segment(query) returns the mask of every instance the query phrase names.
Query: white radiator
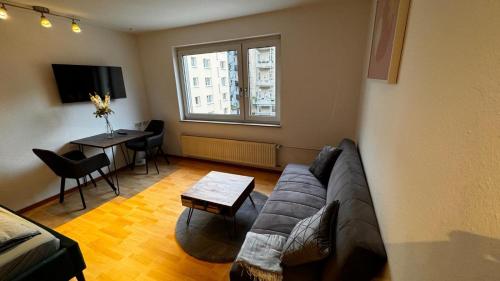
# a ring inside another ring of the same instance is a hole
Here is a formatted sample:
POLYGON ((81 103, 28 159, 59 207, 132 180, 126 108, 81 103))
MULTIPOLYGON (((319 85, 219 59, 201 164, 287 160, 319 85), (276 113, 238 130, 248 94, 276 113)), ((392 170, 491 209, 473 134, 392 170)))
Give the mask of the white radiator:
POLYGON ((182 152, 184 156, 210 160, 220 161, 259 167, 276 168, 276 156, 277 144, 244 141, 224 139, 213 138, 193 136, 181 136, 181 140, 182 152))

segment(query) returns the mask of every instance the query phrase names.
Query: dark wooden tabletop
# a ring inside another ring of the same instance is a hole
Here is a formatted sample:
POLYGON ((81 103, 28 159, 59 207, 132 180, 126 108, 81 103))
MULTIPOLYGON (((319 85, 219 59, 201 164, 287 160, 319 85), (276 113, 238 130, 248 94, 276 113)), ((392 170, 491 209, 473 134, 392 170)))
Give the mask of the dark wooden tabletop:
POLYGON ((254 187, 254 178, 240 175, 212 171, 200 180, 191 188, 182 194, 181 198, 199 200, 229 207, 233 207, 247 197, 254 187))
POLYGON ((133 140, 147 136, 151 135, 154 133, 145 131, 131 130, 121 129, 115 131, 113 138, 108 138, 106 133, 100 134, 89 137, 71 141, 70 143, 75 144, 94 147, 101 148, 106 148, 124 143, 133 140))

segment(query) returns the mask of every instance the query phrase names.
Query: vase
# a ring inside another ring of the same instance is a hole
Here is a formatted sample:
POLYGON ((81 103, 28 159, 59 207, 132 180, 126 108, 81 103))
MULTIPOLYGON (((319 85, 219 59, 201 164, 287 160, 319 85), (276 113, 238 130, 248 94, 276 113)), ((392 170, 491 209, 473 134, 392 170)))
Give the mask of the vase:
POLYGON ((114 136, 114 131, 112 126, 110 122, 109 121, 108 116, 106 116, 104 117, 106 122, 105 126, 106 132, 105 130, 106 134, 105 132, 107 138, 113 138, 114 136))

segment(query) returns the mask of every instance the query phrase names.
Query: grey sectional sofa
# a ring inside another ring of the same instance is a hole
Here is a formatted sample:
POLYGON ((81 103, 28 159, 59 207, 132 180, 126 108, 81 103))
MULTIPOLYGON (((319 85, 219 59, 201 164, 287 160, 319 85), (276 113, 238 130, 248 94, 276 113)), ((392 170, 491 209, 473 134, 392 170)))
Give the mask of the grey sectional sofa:
MULTIPOLYGON (((370 194, 357 148, 352 140, 344 139, 338 146, 342 151, 334 166, 327 187, 323 186, 309 171, 306 165, 291 164, 286 167, 276 186, 255 222, 251 231, 258 233, 288 236, 297 222, 314 214, 328 202, 336 200, 340 202, 337 224, 332 226, 332 237, 335 241, 334 254, 325 260, 294 267, 285 267, 283 273, 285 281, 311 281, 315 280, 330 281, 355 281, 370 280, 382 269, 386 262, 386 254, 383 242, 381 237, 370 194)), ((231 281, 250 281, 251 279, 238 264, 233 264, 230 274, 231 281)))

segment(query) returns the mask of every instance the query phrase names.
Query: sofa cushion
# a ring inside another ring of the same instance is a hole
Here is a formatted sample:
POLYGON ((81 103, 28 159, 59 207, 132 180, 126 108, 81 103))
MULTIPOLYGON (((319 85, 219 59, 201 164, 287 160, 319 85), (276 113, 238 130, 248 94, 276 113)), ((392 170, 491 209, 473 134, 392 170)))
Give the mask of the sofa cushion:
POLYGON ((334 201, 320 209, 317 213, 312 216, 299 221, 294 227, 283 248, 282 256, 281 260, 283 265, 291 266, 295 266, 324 259, 331 253, 331 243, 330 234, 332 218, 334 222, 338 209, 338 202, 334 201))
POLYGON ((328 258, 323 269, 322 281, 371 280, 383 267, 387 258, 383 242, 379 231, 378 224, 365 176, 356 146, 352 141, 347 139, 342 141, 339 147, 342 151, 332 171, 327 188, 327 202, 340 201, 335 234, 335 255, 328 258))
POLYGON ((313 162, 309 168, 309 170, 322 184, 326 186, 328 182, 332 169, 337 159, 341 152, 341 150, 330 146, 324 146, 313 162))
POLYGON ((264 234, 276 234, 288 237, 294 226, 301 220, 314 214, 324 206, 326 201, 326 191, 322 184, 311 174, 306 165, 290 164, 285 169, 276 186, 253 225, 251 231, 264 234))

